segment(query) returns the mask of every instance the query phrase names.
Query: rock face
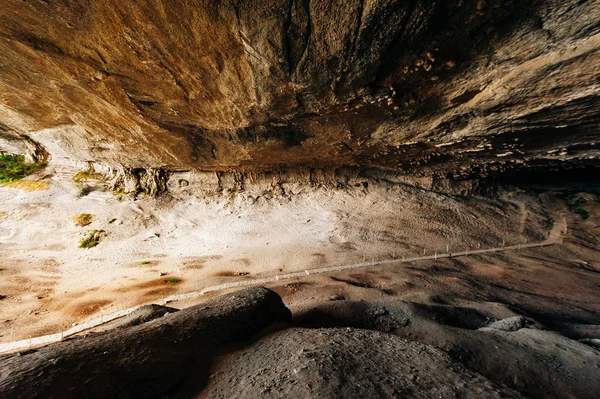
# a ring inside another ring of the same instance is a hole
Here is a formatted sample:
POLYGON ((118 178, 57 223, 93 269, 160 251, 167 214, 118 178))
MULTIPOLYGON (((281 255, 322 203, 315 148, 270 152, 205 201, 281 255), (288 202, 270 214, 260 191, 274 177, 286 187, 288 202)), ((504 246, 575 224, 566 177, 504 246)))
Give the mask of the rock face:
POLYGON ((408 340, 442 349, 463 365, 489 379, 518 391, 528 397, 559 398, 595 398, 600 387, 600 353, 586 340, 588 345, 547 330, 533 319, 520 315, 506 318, 489 323, 484 315, 471 308, 456 307, 451 305, 431 305, 392 300, 387 306, 363 301, 337 301, 318 305, 302 315, 294 314, 294 322, 303 326, 349 327, 376 330, 390 333, 408 340))
MULTIPOLYGON (((512 316, 489 324, 490 317, 472 308, 389 299, 384 303, 345 300, 327 301, 302 314, 292 315, 276 292, 263 288, 251 288, 215 298, 207 302, 147 322, 151 316, 175 310, 156 306, 143 308, 123 325, 103 333, 94 333, 18 354, 0 357, 0 397, 5 398, 86 397, 135 398, 139 397, 168 398, 313 398, 510 398, 533 397, 556 398, 596 398, 600 383, 600 350, 546 329, 530 317, 512 316)), ((494 306, 487 311, 503 313, 507 311, 494 306)))
POLYGON ((382 169, 410 175, 463 177, 522 167, 574 167, 597 164, 600 117, 600 6, 596 1, 563 0, 518 2, 505 0, 402 1, 398 0, 267 1, 259 0, 66 1, 4 1, 0 14, 0 150, 34 154, 33 147, 43 148, 56 163, 92 161, 109 167, 221 171, 262 171, 275 169, 356 167, 382 169))
POLYGON ((143 305, 127 316, 120 320, 115 323, 114 327, 124 328, 139 325, 153 320, 178 311, 179 310, 174 308, 153 304, 148 305, 143 305))
POLYGON ((3 398, 66 397, 116 397, 123 398, 146 397, 161 397, 175 388, 193 372, 196 383, 206 378, 205 374, 215 353, 226 344, 248 339, 254 334, 276 322, 291 322, 291 314, 276 293, 263 288, 252 288, 216 298, 204 304, 198 305, 141 325, 64 341, 21 356, 16 355, 0 359, 0 393, 3 398))
POLYGON ((220 361, 213 375, 213 381, 199 397, 206 398, 230 398, 234 397, 255 398, 321 397, 332 398, 448 398, 454 397, 475 398, 521 398, 520 394, 507 388, 501 384, 495 384, 451 359, 445 352, 431 346, 404 340, 394 336, 373 331, 350 329, 289 329, 269 336, 253 346, 242 351, 230 354, 220 361), (227 379, 244 383, 228 383, 227 379))

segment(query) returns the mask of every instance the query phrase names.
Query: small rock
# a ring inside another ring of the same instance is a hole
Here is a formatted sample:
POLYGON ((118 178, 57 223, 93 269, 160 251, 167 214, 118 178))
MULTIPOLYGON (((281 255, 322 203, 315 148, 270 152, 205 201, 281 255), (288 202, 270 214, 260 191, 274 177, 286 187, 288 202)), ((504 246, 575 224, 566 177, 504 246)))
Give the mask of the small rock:
POLYGON ((383 307, 378 307, 380 308, 376 308, 373 312, 373 315, 377 317, 382 316, 383 316, 389 313, 387 309, 383 307))
POLYGON ((494 329, 498 330, 503 331, 513 332, 523 328, 539 329, 543 329, 541 325, 534 320, 530 318, 523 316, 515 316, 496 321, 492 323, 484 328, 490 329, 494 329))
POLYGON ((598 348, 600 348, 600 339, 586 338, 578 341, 584 344, 592 346, 598 348))

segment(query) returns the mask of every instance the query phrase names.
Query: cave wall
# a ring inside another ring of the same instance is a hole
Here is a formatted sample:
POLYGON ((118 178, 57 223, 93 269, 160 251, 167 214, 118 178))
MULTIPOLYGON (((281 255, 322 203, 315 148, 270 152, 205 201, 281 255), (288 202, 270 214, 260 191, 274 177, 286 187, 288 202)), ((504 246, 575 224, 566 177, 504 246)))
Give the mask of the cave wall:
POLYGON ((451 175, 457 178, 536 163, 596 164, 599 155, 600 99, 600 5, 597 1, 421 0, 284 0, 276 2, 261 0, 100 0, 91 2, 80 0, 0 0, 0 151, 31 153, 32 142, 46 150, 55 162, 94 162, 112 167, 243 172, 285 169, 354 167, 390 171, 414 176, 451 175))

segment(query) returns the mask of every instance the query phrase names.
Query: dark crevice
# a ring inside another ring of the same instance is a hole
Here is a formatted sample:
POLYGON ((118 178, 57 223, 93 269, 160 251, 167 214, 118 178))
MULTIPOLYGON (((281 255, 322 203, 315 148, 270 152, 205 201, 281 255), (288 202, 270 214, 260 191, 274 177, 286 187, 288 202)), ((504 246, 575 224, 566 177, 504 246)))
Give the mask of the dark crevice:
MULTIPOLYGON (((302 50, 298 53, 297 59, 293 60, 290 66, 290 77, 291 81, 296 82, 298 81, 298 69, 305 57, 308 50, 310 44, 313 27, 312 23, 311 10, 311 0, 292 0, 292 6, 301 2, 302 10, 305 14, 306 18, 306 27, 303 32, 301 41, 302 43, 302 50)), ((292 26, 294 26, 293 21, 292 22, 292 26)), ((289 43, 293 43, 293 40, 289 43)))
POLYGON ((289 5, 285 23, 283 28, 285 34, 283 51, 284 51, 287 62, 289 80, 291 81, 292 77, 292 73, 294 68, 293 49, 293 39, 291 36, 290 28, 292 24, 292 16, 293 8, 295 0, 289 0, 289 5))
POLYGON ((360 4, 357 10, 358 19, 351 38, 351 42, 349 48, 344 55, 345 55, 341 61, 340 71, 338 77, 338 78, 335 82, 334 92, 339 95, 340 93, 340 86, 344 85, 348 81, 348 77, 346 76, 348 68, 353 65, 349 65, 354 61, 356 53, 358 39, 360 34, 364 16, 365 0, 360 0, 360 4))

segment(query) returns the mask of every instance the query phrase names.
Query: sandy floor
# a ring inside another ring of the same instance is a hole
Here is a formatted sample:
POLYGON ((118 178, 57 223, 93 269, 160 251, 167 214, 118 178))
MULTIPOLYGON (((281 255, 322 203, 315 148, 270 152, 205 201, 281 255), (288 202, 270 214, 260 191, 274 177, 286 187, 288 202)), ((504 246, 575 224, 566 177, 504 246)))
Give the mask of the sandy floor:
MULTIPOLYGON (((0 321, 0 342, 56 332, 91 316, 153 301, 159 302, 164 295, 194 291, 223 282, 318 267, 355 263, 370 259, 382 259, 453 250, 529 242, 543 239, 549 234, 553 221, 569 209, 543 205, 539 197, 520 193, 505 196, 502 200, 476 199, 458 199, 407 186, 371 183, 368 189, 310 189, 294 196, 265 196, 250 203, 239 196, 175 199, 164 196, 157 199, 120 199, 109 192, 95 191, 81 198, 79 186, 67 179, 50 180, 49 190, 25 191, 15 188, 0 187, 0 321), (104 230, 106 235, 96 248, 80 249, 78 242, 92 230, 104 230), (84 227, 77 227, 71 218, 81 213, 94 214, 93 223, 84 227)), ((472 272, 505 274, 501 266, 473 266, 472 272)), ((423 270, 422 284, 427 284, 427 274, 423 270)))

